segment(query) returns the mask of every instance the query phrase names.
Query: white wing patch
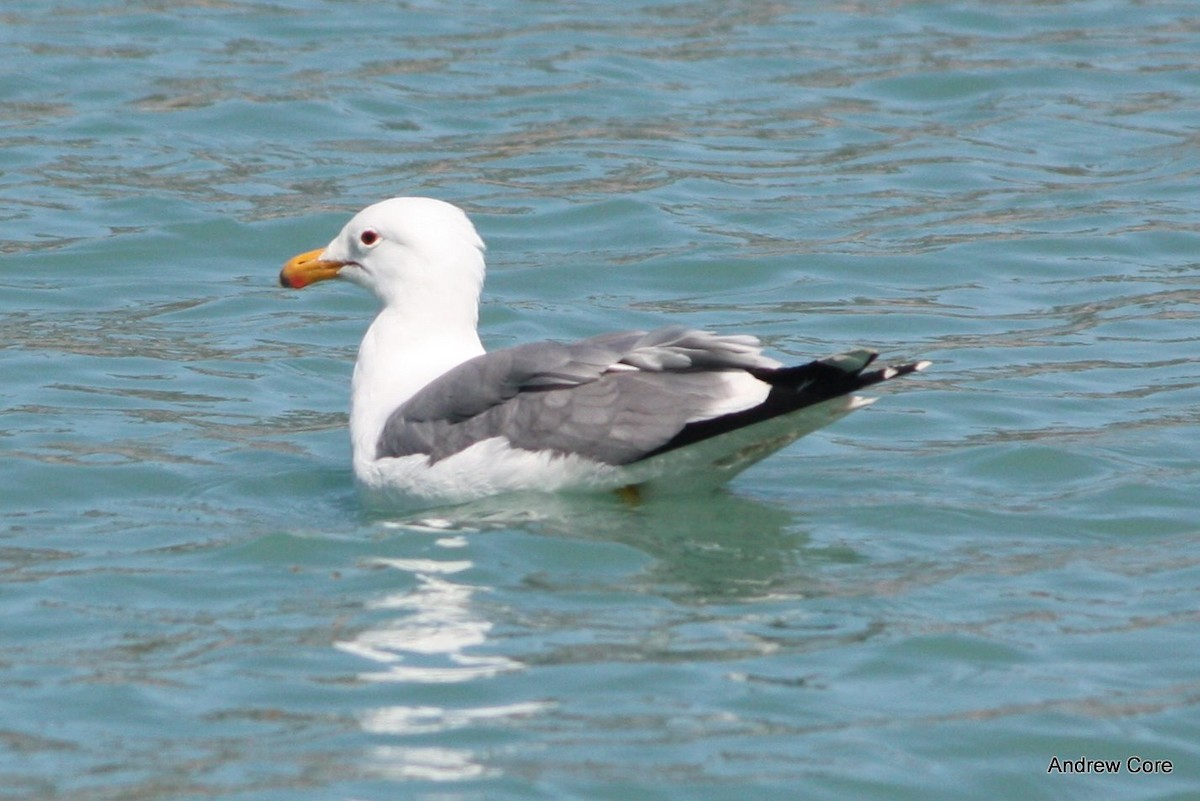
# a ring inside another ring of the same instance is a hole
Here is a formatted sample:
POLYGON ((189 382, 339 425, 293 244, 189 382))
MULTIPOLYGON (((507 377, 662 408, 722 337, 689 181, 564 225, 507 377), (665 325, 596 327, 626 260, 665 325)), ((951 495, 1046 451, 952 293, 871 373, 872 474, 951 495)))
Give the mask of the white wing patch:
POLYGON ((727 371, 718 374, 727 391, 714 396, 713 402, 701 412, 688 419, 688 423, 715 418, 753 408, 764 402, 770 392, 771 386, 746 372, 738 371, 727 371))

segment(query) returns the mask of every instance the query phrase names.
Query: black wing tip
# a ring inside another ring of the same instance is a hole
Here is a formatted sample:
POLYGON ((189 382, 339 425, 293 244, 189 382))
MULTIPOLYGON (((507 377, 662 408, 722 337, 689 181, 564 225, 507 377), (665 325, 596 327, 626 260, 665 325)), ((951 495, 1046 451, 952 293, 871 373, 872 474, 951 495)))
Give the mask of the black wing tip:
POLYGON ((899 365, 888 366, 871 372, 860 372, 858 376, 864 386, 924 371, 931 367, 934 362, 927 360, 918 361, 899 365))
POLYGON ((848 393, 863 387, 926 370, 932 365, 931 361, 923 360, 897 365, 891 365, 868 370, 876 361, 879 355, 875 350, 860 349, 789 367, 747 370, 755 377, 773 386, 803 389, 818 383, 830 391, 830 396, 848 393))

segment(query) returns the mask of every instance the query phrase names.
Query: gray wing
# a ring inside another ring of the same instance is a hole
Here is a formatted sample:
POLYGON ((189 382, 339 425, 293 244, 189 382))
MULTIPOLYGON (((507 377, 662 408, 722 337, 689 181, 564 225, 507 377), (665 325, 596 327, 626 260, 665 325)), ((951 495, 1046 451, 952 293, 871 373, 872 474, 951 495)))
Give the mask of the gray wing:
POLYGON ((685 426, 728 397, 730 391, 720 374, 730 370, 770 370, 779 364, 761 355, 758 339, 747 336, 725 336, 673 326, 651 332, 629 331, 603 335, 569 344, 548 342, 527 344, 479 356, 451 370, 418 392, 390 416, 377 443, 377 458, 424 454, 435 462, 489 438, 504 437, 516 448, 585 456, 608 464, 627 464, 669 443, 685 426))

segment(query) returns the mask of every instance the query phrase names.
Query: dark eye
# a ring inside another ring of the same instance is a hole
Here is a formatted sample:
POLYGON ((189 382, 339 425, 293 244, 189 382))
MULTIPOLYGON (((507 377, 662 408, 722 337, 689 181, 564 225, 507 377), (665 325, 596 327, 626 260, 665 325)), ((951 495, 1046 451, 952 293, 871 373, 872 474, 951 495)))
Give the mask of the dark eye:
POLYGON ((375 231, 369 229, 364 231, 360 235, 360 241, 365 246, 372 246, 378 242, 380 238, 379 234, 375 231))

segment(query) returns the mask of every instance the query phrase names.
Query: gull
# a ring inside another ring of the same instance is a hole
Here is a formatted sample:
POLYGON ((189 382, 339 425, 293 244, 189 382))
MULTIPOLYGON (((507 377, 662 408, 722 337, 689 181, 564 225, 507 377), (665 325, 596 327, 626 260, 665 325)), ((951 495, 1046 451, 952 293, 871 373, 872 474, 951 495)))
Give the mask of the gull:
POLYGON ((692 492, 717 486, 796 439, 874 401, 854 394, 860 388, 926 369, 927 361, 878 368, 874 350, 858 349, 788 367, 764 355, 757 337, 677 327, 607 333, 570 343, 543 341, 486 352, 478 334, 478 308, 485 275, 484 243, 464 211, 449 203, 425 197, 397 197, 378 202, 355 214, 326 247, 299 254, 284 264, 279 283, 296 289, 336 277, 370 290, 382 305, 360 344, 353 374, 349 423, 355 479, 370 493, 403 500, 458 502, 511 491, 615 491, 631 502, 650 492, 692 492))

